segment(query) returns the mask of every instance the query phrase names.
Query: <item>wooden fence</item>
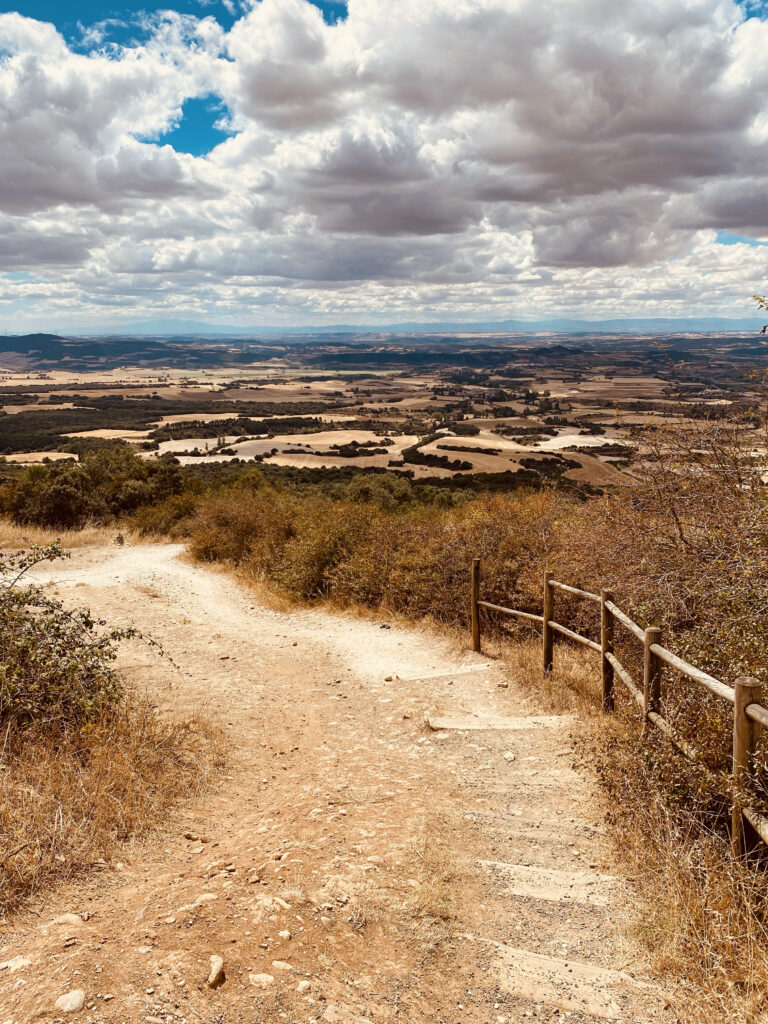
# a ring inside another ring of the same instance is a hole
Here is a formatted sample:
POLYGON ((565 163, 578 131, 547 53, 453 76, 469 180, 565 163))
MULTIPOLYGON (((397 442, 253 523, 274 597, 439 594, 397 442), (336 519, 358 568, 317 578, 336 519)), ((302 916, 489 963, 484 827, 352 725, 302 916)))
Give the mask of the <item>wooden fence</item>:
POLYGON ((676 734, 671 725, 660 713, 664 667, 671 669, 687 677, 733 707, 733 739, 732 768, 727 788, 732 810, 731 840, 734 856, 741 856, 745 849, 744 820, 748 821, 761 840, 768 845, 768 819, 747 805, 747 782, 760 728, 768 728, 768 710, 761 705, 761 685, 756 679, 749 677, 736 678, 733 688, 690 664, 661 645, 662 630, 654 626, 642 628, 615 604, 612 593, 603 589, 599 595, 555 580, 549 572, 545 573, 543 588, 543 613, 539 615, 491 603, 480 598, 480 558, 472 561, 471 582, 471 616, 473 647, 477 653, 481 651, 481 609, 513 617, 542 625, 542 665, 545 673, 552 671, 554 641, 557 634, 594 651, 600 657, 602 709, 609 714, 614 708, 614 686, 617 679, 625 686, 641 710, 644 722, 659 729, 675 748, 709 777, 709 782, 719 790, 723 789, 722 781, 704 765, 695 747, 676 734), (600 643, 557 623, 555 616, 555 594, 559 590, 598 605, 600 610, 600 643), (644 666, 642 686, 638 685, 615 655, 614 637, 617 624, 643 644, 644 666))

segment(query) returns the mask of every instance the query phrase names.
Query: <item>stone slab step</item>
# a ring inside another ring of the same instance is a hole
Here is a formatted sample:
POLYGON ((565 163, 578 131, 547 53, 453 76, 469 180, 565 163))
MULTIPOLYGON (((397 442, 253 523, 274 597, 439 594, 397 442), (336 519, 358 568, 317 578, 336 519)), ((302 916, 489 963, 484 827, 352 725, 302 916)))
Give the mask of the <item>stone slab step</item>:
POLYGON ((645 1024, 659 1020, 659 1013, 665 1001, 662 993, 653 986, 633 978, 630 974, 577 961, 554 958, 467 934, 465 938, 493 946, 497 956, 496 966, 501 990, 514 996, 602 1019, 645 1024))
POLYGON ((566 727, 573 723, 574 716, 566 715, 562 716, 548 715, 516 716, 511 717, 491 715, 482 716, 464 715, 456 715, 440 716, 429 716, 427 720, 430 728, 434 731, 464 731, 483 730, 516 731, 551 728, 561 726, 566 727))
POLYGON ((506 892, 512 895, 559 903, 576 903, 607 907, 614 899, 619 881, 611 876, 583 871, 563 871, 482 859, 479 864, 488 869, 502 873, 506 884, 506 892))

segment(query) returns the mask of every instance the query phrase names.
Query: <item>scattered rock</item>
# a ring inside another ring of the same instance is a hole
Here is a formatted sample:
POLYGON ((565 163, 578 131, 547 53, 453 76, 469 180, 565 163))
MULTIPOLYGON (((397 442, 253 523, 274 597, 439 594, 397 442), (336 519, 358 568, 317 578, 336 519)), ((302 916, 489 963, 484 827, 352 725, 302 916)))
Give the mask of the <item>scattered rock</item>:
POLYGON ((384 678, 384 681, 389 682, 393 681, 393 676, 391 675, 389 675, 384 678))
POLYGON ((320 921, 326 928, 330 928, 333 922, 332 919, 326 916, 321 916, 320 921))
POLYGON ((311 990, 311 981, 307 980, 298 981, 297 990, 300 994, 304 994, 311 990))
POLYGON ((192 841, 197 841, 199 838, 198 834, 192 831, 187 831, 184 835, 184 839, 192 841))
POLYGON ((500 681, 497 683, 497 687, 500 688, 507 689, 509 684, 507 684, 509 683, 504 681, 500 681))
POLYGON ((273 968, 277 970, 284 971, 293 971, 293 965, 287 962, 279 960, 274 960, 272 963, 273 968))
POLYGON ((286 941, 292 939, 292 933, 288 930, 281 930, 278 934, 280 938, 286 941))
POLYGON ((511 762, 516 759, 516 755, 513 751, 508 751, 503 754, 505 761, 511 762))
POLYGON ((55 1003, 56 1008, 63 1013, 75 1013, 81 1011, 85 1004, 85 993, 81 990, 76 989, 59 997, 55 1003))
POLYGON ((263 973, 258 973, 254 974, 249 975, 250 984, 258 988, 266 989, 274 984, 274 977, 271 975, 263 973))
POLYGON ((220 955, 211 955, 210 960, 210 970, 206 985, 212 989, 218 987, 225 982, 224 961, 220 955))

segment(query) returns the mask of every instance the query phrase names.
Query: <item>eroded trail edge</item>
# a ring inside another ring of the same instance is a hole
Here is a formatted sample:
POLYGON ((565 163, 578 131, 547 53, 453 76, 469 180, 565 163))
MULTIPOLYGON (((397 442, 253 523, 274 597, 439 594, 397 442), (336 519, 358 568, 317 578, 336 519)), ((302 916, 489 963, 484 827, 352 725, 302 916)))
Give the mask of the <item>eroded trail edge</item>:
POLYGON ((608 869, 599 800, 589 780, 572 767, 571 720, 549 715, 505 678, 503 667, 417 628, 313 610, 282 612, 263 607, 230 577, 185 562, 179 545, 81 549, 48 579, 69 603, 90 605, 115 624, 133 622, 161 642, 180 669, 179 675, 142 648, 125 649, 122 669, 168 709, 203 708, 226 729, 230 757, 226 774, 205 797, 188 801, 153 841, 125 852, 124 859, 4 926, 0 942, 0 1021, 4 1024, 62 1020, 176 1024, 272 1021, 370 1021, 511 1022, 525 1020, 666 1020, 664 999, 628 938, 633 893, 608 869))

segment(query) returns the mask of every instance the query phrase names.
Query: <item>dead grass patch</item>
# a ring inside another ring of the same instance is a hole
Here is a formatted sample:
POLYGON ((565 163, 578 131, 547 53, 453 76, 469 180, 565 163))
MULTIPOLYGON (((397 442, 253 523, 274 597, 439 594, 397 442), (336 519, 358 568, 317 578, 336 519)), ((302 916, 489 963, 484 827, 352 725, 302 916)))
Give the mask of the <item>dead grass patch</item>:
POLYGON ((455 917, 456 852, 450 846, 445 829, 440 828, 436 822, 426 824, 413 852, 415 868, 415 884, 410 899, 411 915, 422 921, 447 923, 455 917))
POLYGON ((23 549, 33 546, 47 546, 60 539, 63 549, 72 549, 91 546, 99 546, 111 543, 118 532, 117 527, 88 526, 80 530, 55 530, 26 525, 18 525, 5 518, 0 518, 0 548, 23 549))
POLYGON ((538 637, 523 640, 513 645, 506 644, 501 649, 500 654, 510 676, 527 694, 544 694, 549 708, 556 713, 579 713, 587 717, 600 716, 599 700, 600 690, 597 656, 592 652, 570 644, 555 643, 553 672, 545 676, 542 671, 542 640, 538 637))
POLYGON ((0 914, 14 910, 45 886, 61 882, 113 857, 128 840, 141 838, 158 825, 172 804, 204 787, 223 759, 222 735, 201 715, 177 719, 160 717, 148 702, 129 695, 118 708, 97 722, 71 732, 29 729, 21 733, 8 728, 0 743, 0 914))

